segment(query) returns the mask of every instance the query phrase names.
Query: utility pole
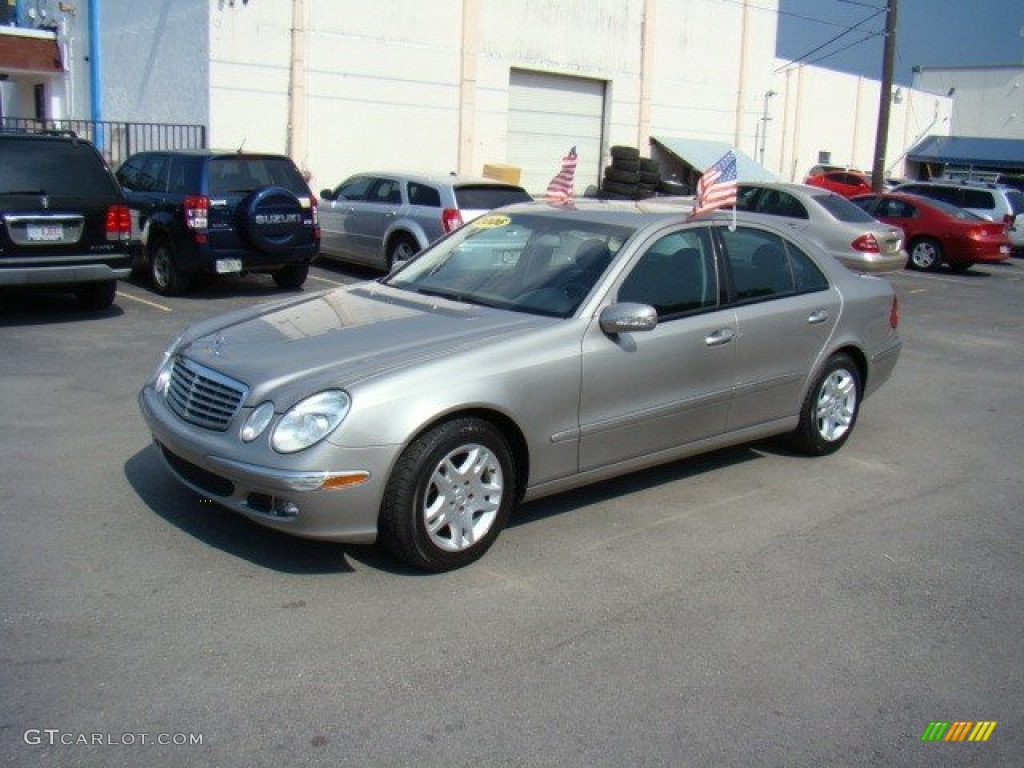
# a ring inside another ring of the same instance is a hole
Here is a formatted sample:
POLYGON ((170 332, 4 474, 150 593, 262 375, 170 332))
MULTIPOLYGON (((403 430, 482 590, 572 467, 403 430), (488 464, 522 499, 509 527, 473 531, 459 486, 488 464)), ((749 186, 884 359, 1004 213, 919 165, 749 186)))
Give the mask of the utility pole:
POLYGON ((885 156, 888 137, 895 51, 895 42, 898 13, 898 0, 887 0, 887 9, 885 35, 883 54, 883 66, 873 168, 872 173, 872 190, 878 194, 883 191, 885 165, 885 156))

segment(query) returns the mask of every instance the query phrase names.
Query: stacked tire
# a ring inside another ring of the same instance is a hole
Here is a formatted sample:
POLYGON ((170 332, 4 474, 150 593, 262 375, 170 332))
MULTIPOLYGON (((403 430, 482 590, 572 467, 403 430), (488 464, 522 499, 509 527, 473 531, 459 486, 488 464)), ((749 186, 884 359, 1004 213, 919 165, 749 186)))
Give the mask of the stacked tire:
POLYGON ((608 199, 633 200, 647 199, 656 195, 661 181, 658 163, 650 158, 641 157, 638 148, 625 146, 613 146, 610 151, 612 162, 605 170, 601 186, 601 197, 608 199))

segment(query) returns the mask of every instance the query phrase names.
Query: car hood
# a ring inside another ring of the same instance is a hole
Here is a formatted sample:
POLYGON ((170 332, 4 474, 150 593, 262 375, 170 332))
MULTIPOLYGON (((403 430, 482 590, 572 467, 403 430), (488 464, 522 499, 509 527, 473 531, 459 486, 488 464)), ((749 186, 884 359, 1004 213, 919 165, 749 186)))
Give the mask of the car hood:
POLYGON ((276 405, 286 407, 285 400, 296 400, 327 387, 347 387, 366 378, 489 343, 505 336, 552 324, 553 319, 459 303, 370 283, 336 289, 310 297, 258 307, 213 319, 191 330, 178 353, 247 385, 251 405, 260 402, 273 393, 276 405))

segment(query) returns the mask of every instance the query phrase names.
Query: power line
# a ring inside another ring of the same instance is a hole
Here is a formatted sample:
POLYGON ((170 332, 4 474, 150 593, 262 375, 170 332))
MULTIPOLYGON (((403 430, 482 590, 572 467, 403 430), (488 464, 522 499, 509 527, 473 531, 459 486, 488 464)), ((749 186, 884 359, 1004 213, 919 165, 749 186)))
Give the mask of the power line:
MULTIPOLYGON (((886 9, 881 9, 876 11, 864 19, 853 26, 847 27, 844 31, 799 57, 789 62, 785 65, 775 70, 776 73, 789 68, 803 61, 814 54, 845 36, 855 31, 876 17, 886 12, 886 9)), ((865 40, 873 36, 877 36, 885 33, 870 33, 865 40)), ((839 52, 838 50, 818 59, 825 58, 839 52)), ((857 43, 865 41, 862 40, 857 43)))

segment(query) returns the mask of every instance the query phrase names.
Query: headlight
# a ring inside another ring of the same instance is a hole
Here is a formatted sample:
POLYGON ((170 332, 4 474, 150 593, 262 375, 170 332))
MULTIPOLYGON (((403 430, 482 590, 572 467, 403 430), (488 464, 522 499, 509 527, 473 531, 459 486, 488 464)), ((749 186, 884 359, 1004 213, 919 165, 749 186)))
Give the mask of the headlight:
POLYGON ((173 365, 173 359, 179 345, 186 332, 183 330, 168 346, 164 352, 161 361, 152 378, 154 390, 161 395, 165 394, 169 386, 173 365))
POLYGON ((274 413, 274 408, 273 403, 267 401, 258 406, 249 416, 246 420, 241 429, 240 434, 241 439, 245 442, 250 442, 256 439, 266 429, 273 417, 274 413))
POLYGON ((348 413, 351 401, 345 392, 338 390, 329 390, 309 397, 292 407, 282 418, 274 430, 272 437, 272 445, 275 450, 282 453, 290 453, 302 450, 320 441, 332 432, 342 421, 348 413))

